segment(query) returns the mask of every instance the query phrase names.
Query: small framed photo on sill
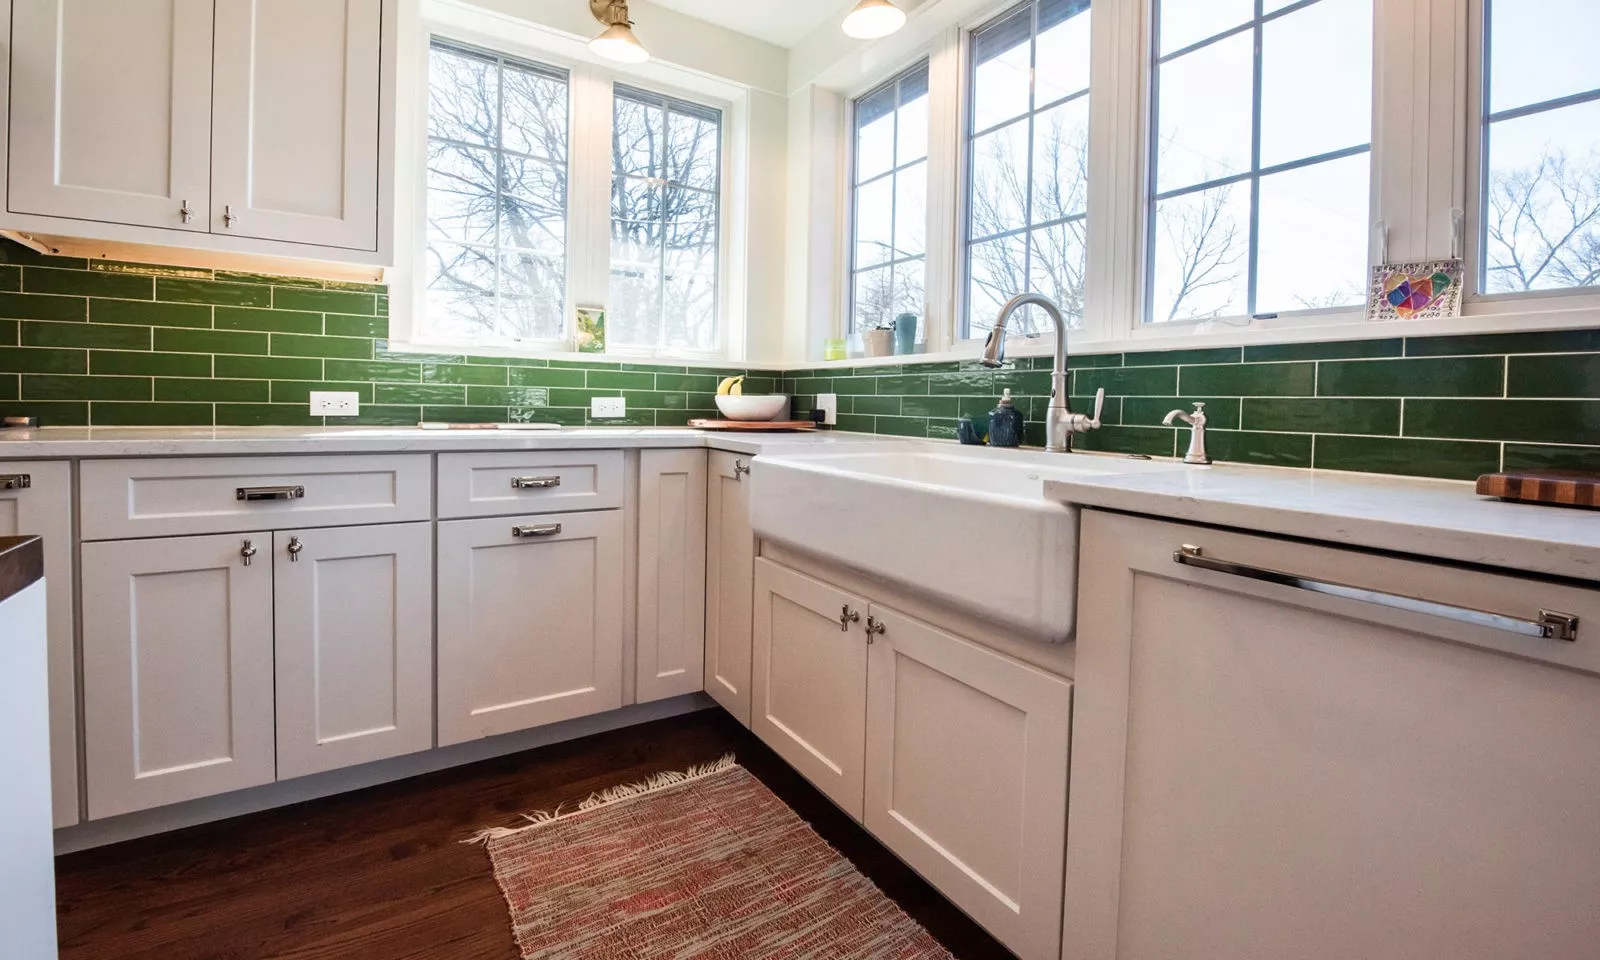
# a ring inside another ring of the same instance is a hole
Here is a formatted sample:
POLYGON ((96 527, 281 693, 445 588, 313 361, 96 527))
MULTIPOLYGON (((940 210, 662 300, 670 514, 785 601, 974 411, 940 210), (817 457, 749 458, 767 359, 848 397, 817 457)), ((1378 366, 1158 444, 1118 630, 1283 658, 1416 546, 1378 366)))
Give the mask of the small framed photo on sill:
POLYGON ((606 354, 606 312, 604 308, 579 306, 576 310, 575 339, 575 351, 581 353, 606 354))

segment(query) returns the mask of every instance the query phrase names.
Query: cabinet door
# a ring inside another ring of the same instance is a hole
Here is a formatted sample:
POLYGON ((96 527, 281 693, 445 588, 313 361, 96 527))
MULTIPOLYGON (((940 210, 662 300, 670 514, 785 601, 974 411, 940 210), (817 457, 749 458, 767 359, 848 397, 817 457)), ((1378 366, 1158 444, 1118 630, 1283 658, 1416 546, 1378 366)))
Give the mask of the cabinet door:
POLYGON ((363 250, 377 250, 381 92, 380 61, 383 9, 381 0, 217 0, 213 126, 212 233, 363 250))
POLYGON ((429 749, 433 738, 433 602, 432 524, 425 523, 285 531, 274 533, 275 626, 278 778, 285 779, 429 749))
POLYGON ((438 742, 443 746, 620 708, 622 684, 622 514, 618 511, 452 521, 438 524, 438 742))
POLYGON ((882 629, 869 648, 866 743, 865 824, 872 833, 1024 960, 1058 957, 1064 867, 1072 684, 874 603, 870 614, 882 629))
POLYGON ((213 17, 211 0, 27 0, 12 4, 8 211, 203 232, 207 230, 211 140, 211 62, 213 17))
POLYGON ((1578 960, 1595 956, 1600 937, 1600 737, 1600 591, 1237 533, 1086 512, 1080 597, 1064 955, 1068 958, 1382 960, 1410 958, 1578 960), (1579 617, 1577 640, 1541 639, 1457 619, 1467 607, 1525 620, 1554 609, 1579 617), (1174 562, 1185 543, 1208 558, 1367 591, 1330 595, 1174 562), (1371 599, 1371 591, 1398 591, 1449 607, 1391 608, 1371 599))
POLYGON ((702 690, 706 628, 706 453, 702 450, 641 450, 638 525, 637 701, 646 702, 702 690))
POLYGON ((707 493, 706 626, 704 689, 747 728, 751 725, 751 700, 753 603, 756 542, 750 522, 749 484, 745 480, 750 458, 713 450, 709 456, 709 484, 707 493))
POLYGON ((765 559, 756 559, 754 605, 753 732, 857 821, 862 819, 867 662, 867 644, 863 625, 869 609, 866 600, 765 559))
POLYGON ((82 546, 83 636, 85 743, 89 819, 97 819, 272 782, 275 778, 274 737, 271 533, 91 543, 82 546))
POLYGON ((48 582, 48 656, 52 788, 54 826, 61 827, 79 822, 78 745, 72 549, 71 470, 67 462, 0 462, 0 536, 35 535, 44 537, 45 575, 48 582))

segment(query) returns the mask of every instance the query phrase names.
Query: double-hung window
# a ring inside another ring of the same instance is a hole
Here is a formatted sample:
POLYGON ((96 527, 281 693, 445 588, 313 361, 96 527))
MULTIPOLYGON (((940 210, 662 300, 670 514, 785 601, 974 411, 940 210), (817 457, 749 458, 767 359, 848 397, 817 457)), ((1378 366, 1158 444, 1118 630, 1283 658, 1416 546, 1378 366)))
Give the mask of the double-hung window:
POLYGON ((1372 118, 1372 0, 1155 0, 1153 122, 1150 141, 1145 321, 1159 323, 1247 317, 1291 311, 1358 306, 1364 302, 1369 249, 1372 118))
POLYGON ((1600 7, 1590 0, 1485 0, 1486 62, 1482 138, 1485 147, 1479 241, 1479 290, 1491 294, 1600 286, 1600 62, 1595 41, 1600 35, 1600 7))
MULTIPOLYGON (((1088 139, 1090 68, 1090 0, 1031 0, 975 31, 971 36, 965 253, 967 286, 960 339, 985 337, 1005 301, 1020 293, 1037 290, 1056 301, 1074 327, 1082 322, 1087 250, 1088 139)), ((1037 331, 1040 320, 1031 308, 1019 315, 1013 329, 1020 333, 1037 331)))
POLYGON ((929 65, 924 61, 855 102, 854 107, 852 297, 850 332, 886 326, 899 314, 910 313, 921 317, 924 312, 928 173, 929 65))

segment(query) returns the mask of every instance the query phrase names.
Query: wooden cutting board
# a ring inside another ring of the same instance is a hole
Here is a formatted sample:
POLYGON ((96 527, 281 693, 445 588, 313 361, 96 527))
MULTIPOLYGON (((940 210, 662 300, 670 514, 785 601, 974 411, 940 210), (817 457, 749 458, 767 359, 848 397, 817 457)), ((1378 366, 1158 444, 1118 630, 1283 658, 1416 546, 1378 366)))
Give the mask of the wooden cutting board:
POLYGON ((742 421, 711 419, 692 419, 686 424, 692 428, 711 430, 742 431, 807 431, 815 429, 816 424, 811 421, 742 421))
POLYGON ((1594 508, 1600 508, 1600 474, 1574 471, 1524 471, 1482 475, 1477 482, 1477 494, 1525 502, 1594 508))

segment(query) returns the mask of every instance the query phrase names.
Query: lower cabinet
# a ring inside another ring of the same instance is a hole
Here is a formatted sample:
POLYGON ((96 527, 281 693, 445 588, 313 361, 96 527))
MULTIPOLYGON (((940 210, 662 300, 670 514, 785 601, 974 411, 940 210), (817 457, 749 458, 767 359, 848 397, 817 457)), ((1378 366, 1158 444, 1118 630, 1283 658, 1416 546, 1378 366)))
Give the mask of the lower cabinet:
POLYGON ((752 723, 751 678, 754 580, 756 541, 750 520, 750 457, 712 450, 709 455, 706 519, 706 622, 703 687, 719 704, 748 728, 752 723))
POLYGON ((438 585, 438 741, 441 747, 619 708, 622 700, 624 524, 620 510, 439 522, 437 555, 438 585))
POLYGON ((754 730, 770 747, 1023 960, 1055 958, 1060 948, 1072 684, 866 598, 764 559, 756 560, 754 730))
POLYGON ((704 449, 641 450, 638 505, 636 701, 641 703, 702 691, 706 625, 706 563, 707 459, 704 449))

